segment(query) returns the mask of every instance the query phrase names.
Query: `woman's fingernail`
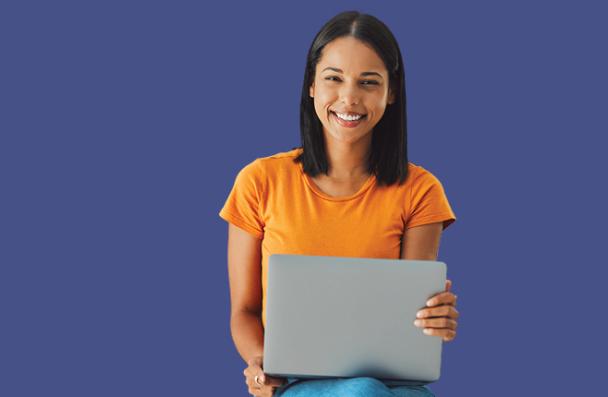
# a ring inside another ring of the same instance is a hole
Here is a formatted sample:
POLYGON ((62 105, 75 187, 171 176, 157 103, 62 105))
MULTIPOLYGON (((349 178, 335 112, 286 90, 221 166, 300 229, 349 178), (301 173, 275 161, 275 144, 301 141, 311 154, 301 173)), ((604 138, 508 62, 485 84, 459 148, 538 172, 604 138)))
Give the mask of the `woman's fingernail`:
POLYGON ((424 333, 428 335, 429 334, 431 333, 430 329, 426 328, 423 330, 424 333))
POLYGON ((432 306, 434 304, 434 300, 432 299, 431 299, 426 302, 427 306, 432 306))

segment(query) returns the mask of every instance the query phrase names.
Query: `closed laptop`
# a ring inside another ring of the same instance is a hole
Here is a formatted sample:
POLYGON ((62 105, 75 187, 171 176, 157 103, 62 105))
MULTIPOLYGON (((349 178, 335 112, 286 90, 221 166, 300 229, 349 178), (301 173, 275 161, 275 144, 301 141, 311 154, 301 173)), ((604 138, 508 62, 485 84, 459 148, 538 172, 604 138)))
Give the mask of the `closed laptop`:
POLYGON ((423 384, 437 380, 440 375, 442 340, 437 336, 429 336, 413 324, 417 311, 424 307, 431 296, 444 291, 447 268, 445 262, 435 261, 273 254, 269 258, 263 367, 266 374, 284 377, 311 378, 369 376, 398 383, 423 384))

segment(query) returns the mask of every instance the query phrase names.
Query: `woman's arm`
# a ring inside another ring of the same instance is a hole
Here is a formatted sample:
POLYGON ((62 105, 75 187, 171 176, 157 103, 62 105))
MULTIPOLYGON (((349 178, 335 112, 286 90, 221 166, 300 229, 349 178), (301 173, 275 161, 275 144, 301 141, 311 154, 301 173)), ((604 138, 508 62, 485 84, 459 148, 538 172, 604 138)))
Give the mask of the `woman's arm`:
MULTIPOLYGON (((423 328, 425 333, 432 336, 440 336, 446 342, 453 340, 456 336, 457 320, 459 313, 456 309, 456 295, 450 292, 451 284, 451 280, 446 280, 446 285, 445 292, 437 294, 427 301, 427 307, 421 309, 417 314, 417 318, 414 323, 417 327, 423 328)), ((443 230, 443 222, 436 223, 418 226, 407 229, 403 237, 401 252, 401 259, 428 260, 437 260, 441 234, 443 230)))
POLYGON ((231 306, 231 318, 230 322, 232 338, 239 353, 245 362, 249 362, 251 358, 263 356, 263 343, 264 337, 261 319, 262 300, 261 277, 261 241, 247 232, 229 223, 228 242, 228 266, 231 306))
POLYGON ((437 260, 441 234, 442 232, 443 222, 438 222, 414 227, 407 229, 403 236, 400 258, 402 259, 419 260, 437 260))
POLYGON ((262 305, 261 272, 261 240, 241 229, 229 223, 228 244, 228 265, 231 303, 231 334, 236 347, 240 355, 247 364, 247 368, 243 372, 250 395, 273 395, 275 389, 287 382, 285 378, 266 376, 263 371, 263 354, 264 332, 261 319, 262 305))

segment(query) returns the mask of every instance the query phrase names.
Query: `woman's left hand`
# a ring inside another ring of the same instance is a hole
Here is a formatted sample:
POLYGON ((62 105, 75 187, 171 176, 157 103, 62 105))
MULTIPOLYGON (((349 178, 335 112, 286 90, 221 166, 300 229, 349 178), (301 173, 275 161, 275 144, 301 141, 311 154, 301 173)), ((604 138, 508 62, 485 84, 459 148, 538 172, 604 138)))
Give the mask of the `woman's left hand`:
POLYGON ((417 318, 414 323, 415 326, 424 328, 423 332, 428 335, 435 336, 440 336, 446 343, 452 340, 456 337, 457 320, 459 313, 455 308, 457 296, 450 292, 451 284, 451 280, 446 280, 446 288, 445 292, 437 294, 430 298, 427 302, 427 306, 417 312, 417 318))

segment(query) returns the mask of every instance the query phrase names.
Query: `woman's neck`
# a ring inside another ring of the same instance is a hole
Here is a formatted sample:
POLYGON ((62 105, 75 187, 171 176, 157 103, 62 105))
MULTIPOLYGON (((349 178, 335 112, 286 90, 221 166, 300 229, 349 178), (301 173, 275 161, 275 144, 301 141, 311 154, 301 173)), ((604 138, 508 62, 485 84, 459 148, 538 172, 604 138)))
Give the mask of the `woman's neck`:
POLYGON ((369 134, 369 138, 360 140, 354 143, 349 143, 337 142, 326 139, 326 149, 328 164, 328 177, 337 181, 344 181, 355 180, 369 176, 368 168, 368 154, 371 147, 371 134, 369 134))

